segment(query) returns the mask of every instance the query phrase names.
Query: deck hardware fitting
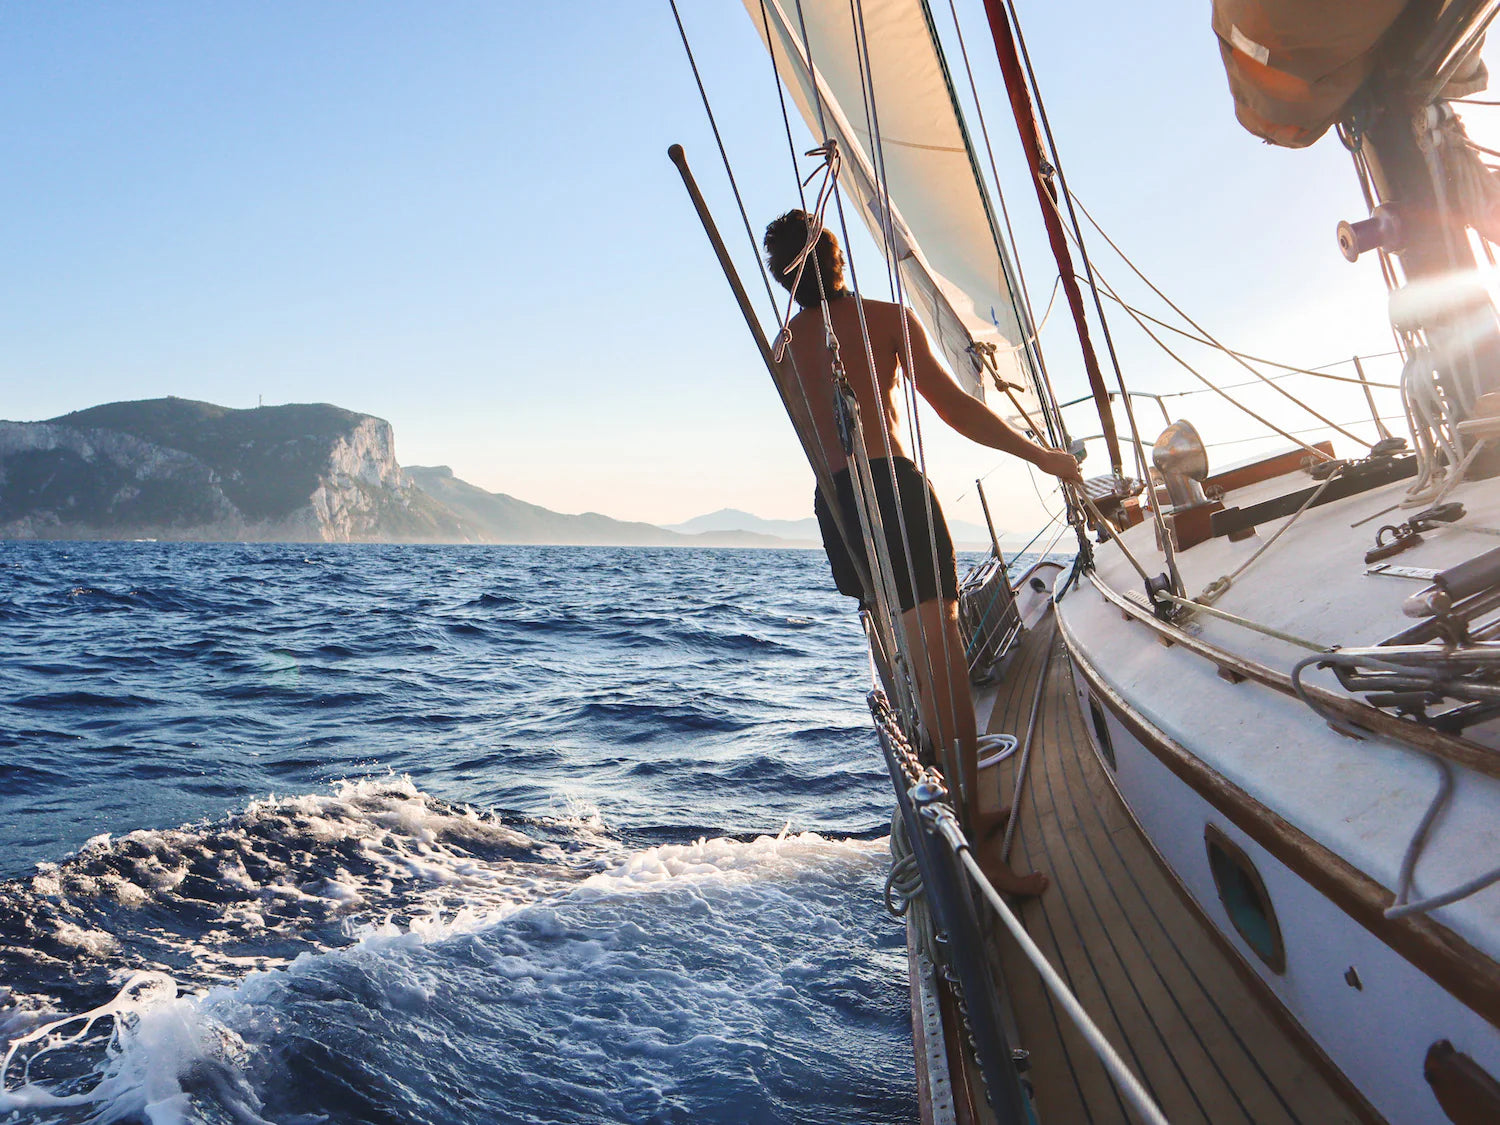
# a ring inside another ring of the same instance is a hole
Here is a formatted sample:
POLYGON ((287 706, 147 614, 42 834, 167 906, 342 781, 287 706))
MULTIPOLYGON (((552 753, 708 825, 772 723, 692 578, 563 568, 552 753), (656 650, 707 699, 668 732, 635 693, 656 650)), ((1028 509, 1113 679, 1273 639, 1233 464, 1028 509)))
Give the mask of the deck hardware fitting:
MULTIPOLYGON (((1456 735, 1438 732, 1378 710, 1346 696, 1312 685, 1303 685, 1303 693, 1319 702, 1322 708, 1348 721, 1488 777, 1500 778, 1500 755, 1456 735)), ((1167 632, 1186 650, 1217 664, 1226 664, 1245 674, 1247 678, 1285 695, 1300 697, 1289 675, 1186 632, 1179 627, 1159 622, 1146 608, 1135 604, 1136 592, 1117 593, 1093 572, 1086 577, 1104 599, 1134 616, 1138 622, 1157 632, 1167 632)), ((1399 643, 1412 643, 1431 626, 1431 622, 1423 622, 1400 636, 1399 643)), ((1489 591, 1472 596, 1475 601, 1492 599, 1500 605, 1500 592, 1489 591)), ((1395 637, 1384 644, 1398 643, 1395 637)), ((1454 608, 1464 608, 1468 600, 1454 608)))
POLYGON ((1433 568, 1410 567, 1380 562, 1367 567, 1364 573, 1368 576, 1385 576, 1426 581, 1430 582, 1439 572, 1433 568))
POLYGON ((1376 545, 1365 553, 1364 560, 1366 564, 1371 564, 1387 558, 1423 543, 1423 536, 1408 524, 1401 525, 1383 525, 1376 534, 1376 545), (1389 531, 1391 537, 1388 541, 1385 536, 1389 531))

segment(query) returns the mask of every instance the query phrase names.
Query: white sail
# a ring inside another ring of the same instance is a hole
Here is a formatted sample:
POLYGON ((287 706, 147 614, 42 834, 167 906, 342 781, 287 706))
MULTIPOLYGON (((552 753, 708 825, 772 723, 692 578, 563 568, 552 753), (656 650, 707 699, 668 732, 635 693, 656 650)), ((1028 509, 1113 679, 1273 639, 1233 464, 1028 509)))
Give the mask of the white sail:
MULTIPOLYGON (((1012 386, 1021 410, 1041 423, 1009 258, 984 188, 922 0, 863 0, 864 40, 868 45, 871 98, 867 98, 858 39, 848 0, 743 0, 754 25, 773 56, 778 73, 815 137, 836 139, 846 159, 841 182, 878 245, 885 246, 884 201, 876 171, 882 169, 890 201, 890 229, 906 297, 965 388, 982 398, 986 381, 971 343, 994 345, 999 376, 1012 386), (878 125, 879 150, 871 142, 872 123, 878 125)), ((1003 414, 1019 414, 1008 396, 996 403, 1003 414)), ((867 267, 862 281, 868 290, 872 281, 867 267)))

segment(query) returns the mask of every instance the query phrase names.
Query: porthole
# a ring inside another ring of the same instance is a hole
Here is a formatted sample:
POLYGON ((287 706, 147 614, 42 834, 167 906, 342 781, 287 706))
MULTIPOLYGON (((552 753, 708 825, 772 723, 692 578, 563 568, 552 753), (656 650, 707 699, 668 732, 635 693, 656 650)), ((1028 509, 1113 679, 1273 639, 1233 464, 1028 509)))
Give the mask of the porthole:
POLYGON ((1103 757, 1112 771, 1117 770, 1116 759, 1114 750, 1104 715, 1096 699, 1089 696, 1089 707, 1097 744, 1103 757))
POLYGON ((1244 851, 1226 837, 1222 831, 1210 824, 1206 826, 1205 837, 1210 868, 1219 898, 1236 930, 1244 941, 1272 971, 1279 974, 1285 971, 1285 949, 1276 914, 1260 874, 1244 851))

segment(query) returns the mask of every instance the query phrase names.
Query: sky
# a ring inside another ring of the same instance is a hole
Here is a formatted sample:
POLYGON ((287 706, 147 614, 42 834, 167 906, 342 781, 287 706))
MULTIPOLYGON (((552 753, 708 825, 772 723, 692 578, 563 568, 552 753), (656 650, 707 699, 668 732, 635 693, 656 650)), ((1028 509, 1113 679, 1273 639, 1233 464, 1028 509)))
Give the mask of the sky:
MULTIPOLYGON (((464 480, 558 510, 668 523, 729 506, 777 519, 809 515, 812 478, 665 150, 682 142, 749 282, 756 269, 665 0, 443 3, 84 3, 3 6, 0 16, 0 417, 36 421, 106 401, 175 395, 233 406, 326 401, 390 420, 402 464, 449 464, 464 480)), ((1204 0, 1129 4, 1016 0, 1071 187, 1144 272, 1229 345, 1308 366, 1391 349, 1383 285, 1373 262, 1344 263, 1333 242, 1336 222, 1365 216, 1348 157, 1332 136, 1298 153, 1265 146, 1237 126, 1204 0)), ((770 64, 743 6, 733 0, 679 0, 756 230, 796 198, 770 64)), ((1022 533, 1059 506, 1049 483, 924 419, 928 470, 950 515, 980 522, 973 481, 982 475, 1000 527, 1022 533)), ((1014 138, 979 0, 957 3, 1017 232, 1017 257, 1043 295, 1056 275, 1014 138)), ((1201 393, 1169 400, 1172 416, 1195 420, 1220 465, 1281 444, 1201 393)), ((1171 394, 1198 384, 1118 314, 1110 322, 1131 388, 1171 394)), ((1041 334, 1062 399, 1086 390, 1065 310, 1058 308, 1041 334)), ((1097 240, 1092 249, 1104 276, 1155 313, 1162 307, 1097 240)), ((1340 422, 1368 417, 1362 398, 1321 386, 1310 392, 1340 422)), ((1225 383, 1250 376, 1192 344, 1180 353, 1225 383)), ((849 250, 866 277, 885 277, 875 246, 859 235, 849 250)), ((1469 115, 1476 140, 1500 141, 1500 120, 1469 115)), ((1161 425, 1160 411, 1138 407, 1148 442, 1161 425)), ((1068 415, 1075 435, 1097 433, 1081 407, 1068 415)), ((946 0, 932 0, 941 31, 954 47, 946 0)), ((1298 427, 1316 423, 1284 403, 1277 416, 1298 427)), ((1388 358, 1369 364, 1372 378, 1394 377, 1388 358)), ((1254 388, 1242 393, 1259 409, 1273 400, 1254 388)))

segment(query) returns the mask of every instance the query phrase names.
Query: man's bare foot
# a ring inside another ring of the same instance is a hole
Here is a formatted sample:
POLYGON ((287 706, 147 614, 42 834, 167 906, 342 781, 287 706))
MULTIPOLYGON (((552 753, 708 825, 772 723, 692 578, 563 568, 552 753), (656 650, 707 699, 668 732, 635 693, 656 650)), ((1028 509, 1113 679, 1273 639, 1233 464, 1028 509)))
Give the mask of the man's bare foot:
POLYGON ((1000 841, 992 839, 988 846, 976 849, 975 853, 981 869, 994 887, 1003 894, 1021 897, 1033 897, 1041 895, 1050 885, 1050 878, 1042 872, 1033 872, 1025 875, 1017 874, 1000 855, 1000 841))

